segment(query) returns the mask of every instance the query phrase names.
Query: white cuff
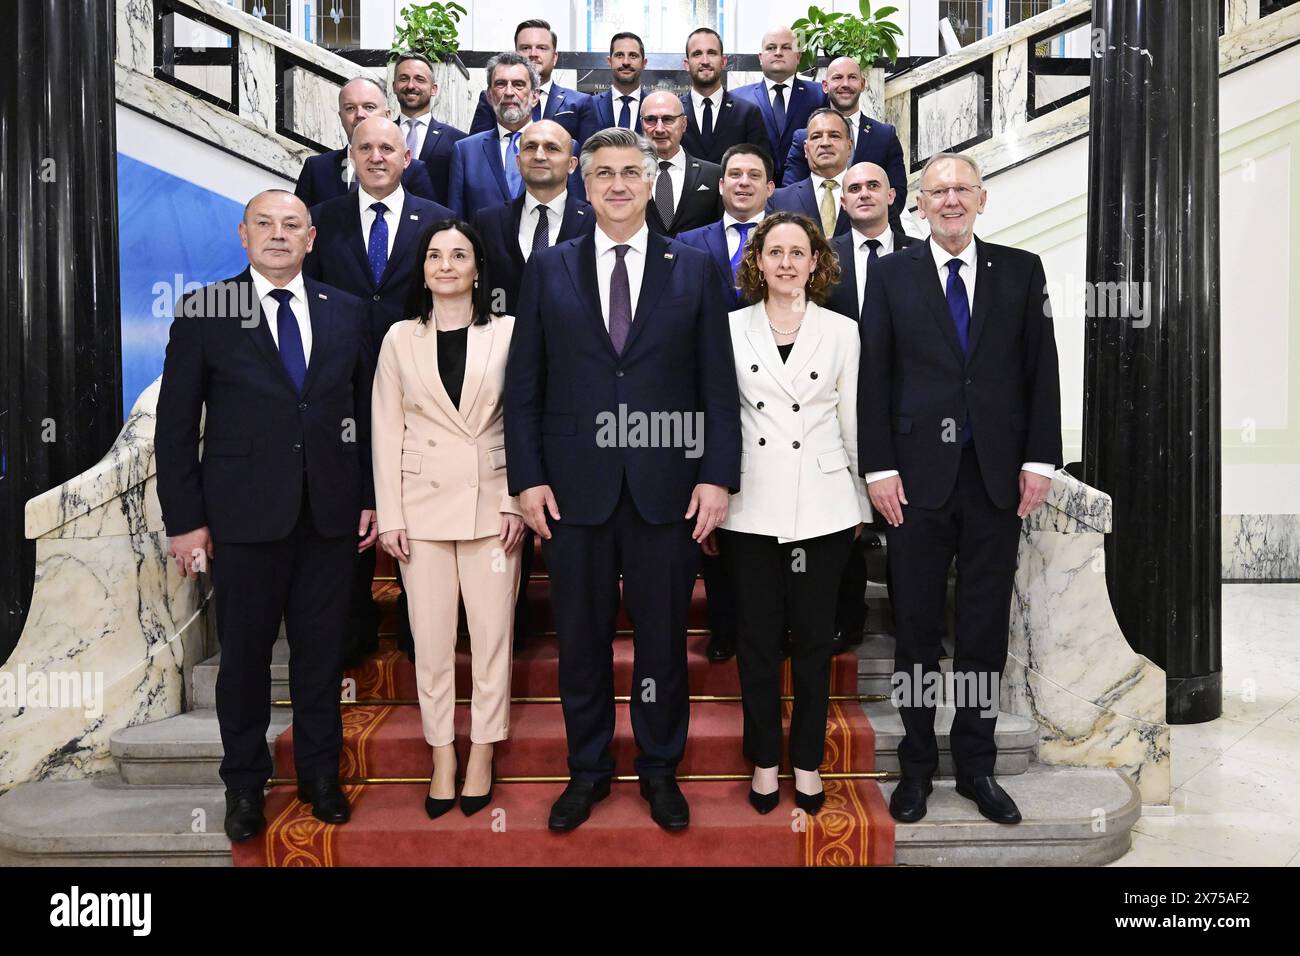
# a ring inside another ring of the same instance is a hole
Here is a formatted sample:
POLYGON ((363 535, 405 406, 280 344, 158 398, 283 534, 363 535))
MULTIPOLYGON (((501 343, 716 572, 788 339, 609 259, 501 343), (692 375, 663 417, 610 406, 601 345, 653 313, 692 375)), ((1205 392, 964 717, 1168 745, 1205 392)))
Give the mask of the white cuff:
POLYGON ((1045 477, 1052 478, 1057 470, 1052 464, 1037 462, 1027 462, 1022 465, 1022 470, 1037 474, 1045 477))
POLYGON ((866 485, 886 478, 898 476, 900 473, 896 470, 884 470, 882 471, 868 472, 864 477, 866 485))

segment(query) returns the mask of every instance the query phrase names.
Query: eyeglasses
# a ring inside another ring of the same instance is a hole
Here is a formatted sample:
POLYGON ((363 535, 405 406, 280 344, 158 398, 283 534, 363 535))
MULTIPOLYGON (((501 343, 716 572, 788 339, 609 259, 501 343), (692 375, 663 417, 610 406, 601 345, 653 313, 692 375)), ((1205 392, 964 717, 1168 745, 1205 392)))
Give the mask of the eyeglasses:
POLYGON ((979 188, 965 185, 927 189, 923 189, 919 191, 934 201, 941 201, 945 199, 949 191, 954 192, 959 200, 963 200, 972 197, 978 193, 979 188))
POLYGON ((652 128, 661 125, 666 127, 670 126, 685 115, 684 113, 670 115, 662 115, 642 116, 642 122, 643 128, 652 128))
POLYGON ((600 167, 593 171, 591 175, 598 183, 607 184, 612 182, 616 176, 626 183, 642 181, 648 178, 644 168, 640 166, 630 166, 617 171, 608 167, 600 167))

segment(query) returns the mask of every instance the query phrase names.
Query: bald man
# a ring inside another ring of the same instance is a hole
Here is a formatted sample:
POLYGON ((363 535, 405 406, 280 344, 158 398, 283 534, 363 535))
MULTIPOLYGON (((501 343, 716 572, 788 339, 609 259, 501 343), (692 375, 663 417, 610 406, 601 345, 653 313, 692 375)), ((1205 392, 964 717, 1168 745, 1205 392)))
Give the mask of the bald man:
POLYGON ((346 823, 350 810, 338 783, 342 735, 339 700, 349 584, 358 555, 371 547, 377 536, 368 426, 373 359, 361 301, 301 273, 316 234, 304 203, 286 190, 269 190, 252 198, 237 229, 250 265, 239 274, 186 295, 177 303, 166 353, 156 416, 157 491, 171 552, 181 576, 212 573, 221 653, 215 703, 224 752, 220 772, 226 787, 226 834, 235 842, 250 839, 264 827, 263 789, 274 768, 266 740, 270 714, 272 647, 284 620, 290 649, 289 673, 293 696, 293 748, 299 795, 325 823, 346 823))
MULTIPOLYGON (((332 198, 356 191, 358 182, 347 146, 307 158, 293 192, 310 208, 332 198)), ((378 82, 368 77, 356 77, 340 88, 338 114, 345 138, 350 145, 355 128, 364 120, 373 116, 391 118, 386 89, 378 82)), ((432 201, 446 203, 445 186, 440 196, 425 164, 418 159, 414 159, 403 175, 403 187, 413 194, 432 201)))
POLYGON ((768 31, 762 38, 758 59, 765 78, 757 83, 739 87, 731 92, 734 97, 752 102, 760 109, 769 141, 768 151, 776 162, 775 185, 782 186, 783 161, 789 151, 796 132, 805 128, 812 111, 827 105, 827 94, 820 84, 800 79, 796 74, 801 53, 796 36, 789 27, 779 26, 768 31))

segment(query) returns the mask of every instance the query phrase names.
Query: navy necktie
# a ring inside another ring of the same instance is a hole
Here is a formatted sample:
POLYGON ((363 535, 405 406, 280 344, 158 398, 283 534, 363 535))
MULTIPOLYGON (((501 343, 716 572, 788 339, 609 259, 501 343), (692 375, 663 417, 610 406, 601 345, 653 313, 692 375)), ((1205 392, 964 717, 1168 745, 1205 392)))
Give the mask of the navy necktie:
POLYGON ((609 334, 616 352, 621 355, 629 333, 632 317, 629 277, 625 260, 630 245, 616 245, 614 249, 617 259, 611 275, 609 295, 609 334))
POLYGON ((736 223, 731 227, 736 230, 739 237, 739 242, 735 253, 730 260, 730 265, 733 282, 733 287, 735 284, 735 279, 740 262, 744 252, 749 232, 753 227, 755 223, 736 223))
POLYGON ((531 255, 549 247, 549 211, 547 205, 538 205, 537 210, 537 221, 532 240, 531 255))
POLYGON ((706 98, 703 107, 703 119, 701 129, 701 137, 705 152, 707 153, 711 152, 713 143, 714 122, 713 107, 711 99, 706 98))
POLYGON ((629 95, 623 95, 620 97, 622 105, 618 123, 619 127, 627 129, 632 128, 631 109, 631 102, 633 97, 629 95))
POLYGON ((368 236, 367 255, 375 286, 378 287, 385 271, 388 259, 388 228, 385 216, 387 208, 382 202, 375 202, 369 208, 376 214, 368 236))
POLYGON ((279 351, 286 370, 299 393, 302 392, 306 374, 306 361, 303 341, 296 317, 291 307, 292 293, 286 289, 272 289, 269 294, 278 301, 277 318, 277 334, 279 351))
POLYGON ((777 84, 774 88, 775 94, 772 108, 778 131, 783 132, 785 128, 787 120, 786 105, 784 92, 786 88, 786 84, 777 84))
MULTIPOLYGON (((880 240, 876 239, 867 239, 864 244, 868 247, 867 267, 868 271, 875 262, 879 258, 878 251, 881 246, 880 240)), ((960 276, 958 280, 960 283, 960 276)))
MULTIPOLYGON (((949 309, 963 353, 968 357, 970 316, 969 303, 966 286, 959 272, 962 260, 954 258, 947 263, 949 273, 946 285, 946 296, 949 309)), ((962 446, 971 443, 972 433, 968 414, 962 426, 962 446)))
POLYGON ((532 112, 532 118, 534 122, 539 121, 543 118, 543 100, 546 94, 539 91, 539 98, 537 104, 534 105, 532 112))

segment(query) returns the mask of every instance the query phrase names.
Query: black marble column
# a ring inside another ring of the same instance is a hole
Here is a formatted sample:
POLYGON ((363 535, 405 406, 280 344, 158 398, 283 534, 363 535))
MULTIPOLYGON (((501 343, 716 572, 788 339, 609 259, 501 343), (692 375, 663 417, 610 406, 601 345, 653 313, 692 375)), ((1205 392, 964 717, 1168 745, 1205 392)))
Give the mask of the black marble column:
POLYGON ((6 5, 0 36, 0 208, 4 233, 0 290, 4 308, 0 342, 0 641, 0 662, 7 657, 18 637, 29 606, 34 568, 34 546, 24 539, 24 502, 92 465, 108 450, 122 423, 115 128, 113 0, 24 0, 6 5))
POLYGON ((1220 475, 1218 21, 1217 0, 1093 0, 1093 62, 1091 80, 1088 243, 1087 275, 1091 292, 1086 331, 1083 452, 1084 480, 1113 496, 1115 524, 1106 551, 1108 588, 1118 621, 1131 645, 1166 670, 1169 723, 1192 723, 1216 718, 1221 712, 1221 480, 1220 475))

